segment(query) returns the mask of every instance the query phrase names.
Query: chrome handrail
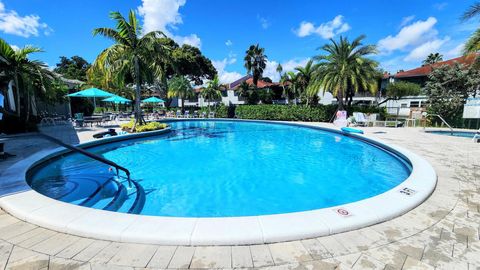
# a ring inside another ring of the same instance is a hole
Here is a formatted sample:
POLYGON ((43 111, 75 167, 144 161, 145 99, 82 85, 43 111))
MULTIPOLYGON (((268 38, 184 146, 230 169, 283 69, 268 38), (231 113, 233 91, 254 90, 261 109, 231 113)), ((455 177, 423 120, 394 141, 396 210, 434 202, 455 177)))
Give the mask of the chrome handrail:
POLYGON ((430 113, 427 115, 431 116, 429 115, 433 116, 437 116, 450 130, 453 135, 454 130, 453 129, 446 121, 441 115, 437 114, 430 114, 430 113))
POLYGON ((115 168, 118 177, 119 171, 120 170, 124 171, 127 176, 127 180, 129 184, 129 187, 132 187, 132 181, 130 177, 130 173, 129 170, 119 165, 112 161, 106 159, 100 156, 87 151, 81 148, 65 143, 58 139, 40 132, 39 133, 27 134, 2 136, 2 138, 13 138, 28 137, 37 136, 57 144, 70 150, 84 155, 93 159, 111 166, 115 168))

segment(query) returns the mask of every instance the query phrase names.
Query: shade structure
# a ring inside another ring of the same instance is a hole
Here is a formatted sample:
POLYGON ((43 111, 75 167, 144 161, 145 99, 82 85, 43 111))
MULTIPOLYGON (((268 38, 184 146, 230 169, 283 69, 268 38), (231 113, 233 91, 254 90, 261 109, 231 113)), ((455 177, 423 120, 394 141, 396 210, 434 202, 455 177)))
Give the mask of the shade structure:
POLYGON ((144 103, 164 103, 165 101, 159 98, 155 97, 152 97, 145 99, 140 102, 144 103))
POLYGON ((116 104, 120 104, 129 103, 132 101, 130 100, 120 96, 113 96, 108 98, 102 100, 102 101, 107 102, 115 103, 116 104))
POLYGON ((67 95, 69 97, 78 97, 89 98, 93 98, 94 102, 94 108, 96 107, 96 103, 95 99, 104 97, 103 98, 115 96, 114 94, 113 94, 97 88, 90 88, 78 92, 67 95))

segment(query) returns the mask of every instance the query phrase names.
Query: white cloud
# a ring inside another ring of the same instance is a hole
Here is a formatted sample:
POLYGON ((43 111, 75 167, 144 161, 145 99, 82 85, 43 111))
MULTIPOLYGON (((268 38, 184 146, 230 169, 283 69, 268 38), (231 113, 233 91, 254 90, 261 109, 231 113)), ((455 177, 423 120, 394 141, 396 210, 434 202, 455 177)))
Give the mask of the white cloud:
POLYGON ((402 22, 400 23, 400 27, 402 27, 408 24, 409 23, 414 20, 415 16, 414 15, 410 15, 412 16, 409 16, 402 18, 402 22))
POLYGON ((15 51, 21 50, 19 49, 21 48, 15 45, 10 45, 11 48, 15 51))
POLYGON ((215 67, 218 73, 218 76, 221 83, 230 83, 238 79, 239 79, 244 76, 243 75, 237 72, 229 72, 225 70, 227 66, 236 62, 236 58, 224 58, 223 60, 217 61, 212 61, 213 66, 215 67))
POLYGON ((341 15, 337 15, 333 20, 322 24, 316 28, 313 23, 305 21, 301 22, 299 28, 294 32, 300 37, 305 37, 314 34, 318 35, 325 39, 329 39, 334 37, 334 36, 347 31, 351 29, 350 25, 344 21, 344 17, 341 15))
POLYGON ((420 61, 425 59, 430 53, 434 53, 439 51, 439 50, 442 46, 443 45, 451 39, 448 37, 443 38, 445 39, 436 39, 426 42, 412 50, 404 59, 406 61, 420 61))
POLYGON ((40 17, 36 15, 32 15, 20 16, 16 11, 12 10, 6 10, 5 5, 0 1, 0 31, 9 34, 20 36, 27 38, 31 36, 39 36, 39 32, 42 31, 45 35, 49 35, 53 30, 45 23, 40 22, 40 17))
POLYGON ((142 5, 138 7, 138 12, 143 18, 144 23, 143 28, 143 32, 157 31, 161 31, 181 45, 183 44, 187 44, 198 47, 201 47, 201 39, 195 34, 191 34, 187 36, 172 35, 171 30, 176 30, 178 25, 183 23, 181 15, 179 12, 180 7, 184 6, 187 0, 142 0, 142 5))
POLYGON ((444 54, 444 58, 446 59, 458 57, 463 54, 463 49, 464 51, 465 44, 462 42, 453 48, 443 53, 444 54))
POLYGON ((227 40, 225 43, 226 46, 232 46, 233 44, 234 43, 230 40, 227 40))
POLYGON ((379 50, 385 52, 390 52, 396 50, 403 49, 409 46, 413 46, 418 45, 424 42, 432 37, 437 35, 438 33, 434 27, 437 22, 437 19, 433 17, 429 17, 427 20, 423 21, 420 20, 412 24, 403 27, 397 35, 393 36, 390 35, 385 38, 380 40, 378 43, 379 50))
POLYGON ((432 6, 436 9, 440 11, 444 10, 448 4, 447 2, 438 2, 440 3, 436 3, 432 6))
MULTIPOLYGON (((277 67, 279 62, 275 61, 269 61, 271 60, 267 61, 266 67, 263 74, 263 77, 269 77, 273 81, 277 82, 280 80, 280 76, 276 70, 277 67)), ((308 58, 304 59, 292 59, 281 63, 283 69, 283 73, 285 72, 294 71, 295 68, 299 66, 305 66, 306 64, 309 60, 308 58)))
POLYGON ((258 15, 257 14, 257 19, 258 19, 260 23, 262 28, 265 29, 269 28, 269 27, 271 24, 267 19, 258 15))

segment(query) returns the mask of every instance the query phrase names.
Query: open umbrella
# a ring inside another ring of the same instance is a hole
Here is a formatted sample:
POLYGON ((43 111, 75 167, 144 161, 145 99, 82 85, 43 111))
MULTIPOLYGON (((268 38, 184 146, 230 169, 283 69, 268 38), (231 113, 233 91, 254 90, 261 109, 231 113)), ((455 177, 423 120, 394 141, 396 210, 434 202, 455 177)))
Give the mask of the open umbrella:
POLYGON ((115 96, 114 94, 113 94, 97 88, 90 88, 78 92, 67 95, 69 97, 78 97, 89 98, 93 98, 94 102, 94 108, 96 107, 96 103, 95 99, 104 97, 103 98, 115 96))
POLYGON ((130 103, 131 101, 131 100, 124 98, 120 96, 115 96, 117 95, 110 97, 102 100, 102 101, 107 102, 116 103, 114 104, 119 104, 130 103))
POLYGON ((159 98, 155 97, 152 97, 145 99, 140 102, 144 103, 164 103, 165 101, 159 98))

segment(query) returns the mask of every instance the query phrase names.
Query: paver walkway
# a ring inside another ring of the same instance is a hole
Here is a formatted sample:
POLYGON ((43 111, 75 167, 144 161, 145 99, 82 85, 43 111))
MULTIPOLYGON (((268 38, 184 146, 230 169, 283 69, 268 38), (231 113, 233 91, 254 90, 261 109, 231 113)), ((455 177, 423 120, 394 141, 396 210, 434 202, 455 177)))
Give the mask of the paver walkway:
MULTIPOLYGON (((108 242, 69 235, 42 228, 17 219, 5 212, 0 213, 0 267, 8 269, 108 269, 221 268, 311 269, 480 269, 479 212, 480 201, 479 186, 480 144, 475 144, 469 139, 422 133, 419 129, 405 128, 366 128, 366 134, 407 148, 427 159, 434 167, 438 175, 438 185, 431 197, 423 204, 404 215, 393 220, 358 230, 325 237, 264 245, 195 247, 183 246, 164 246, 108 242)), ((90 138, 91 132, 80 132, 80 141, 90 138)), ((22 155, 28 155, 31 141, 24 141, 25 147, 22 155)), ((20 140, 16 146, 7 151, 22 149, 20 140)), ((0 162, 0 172, 9 164, 0 162)))

